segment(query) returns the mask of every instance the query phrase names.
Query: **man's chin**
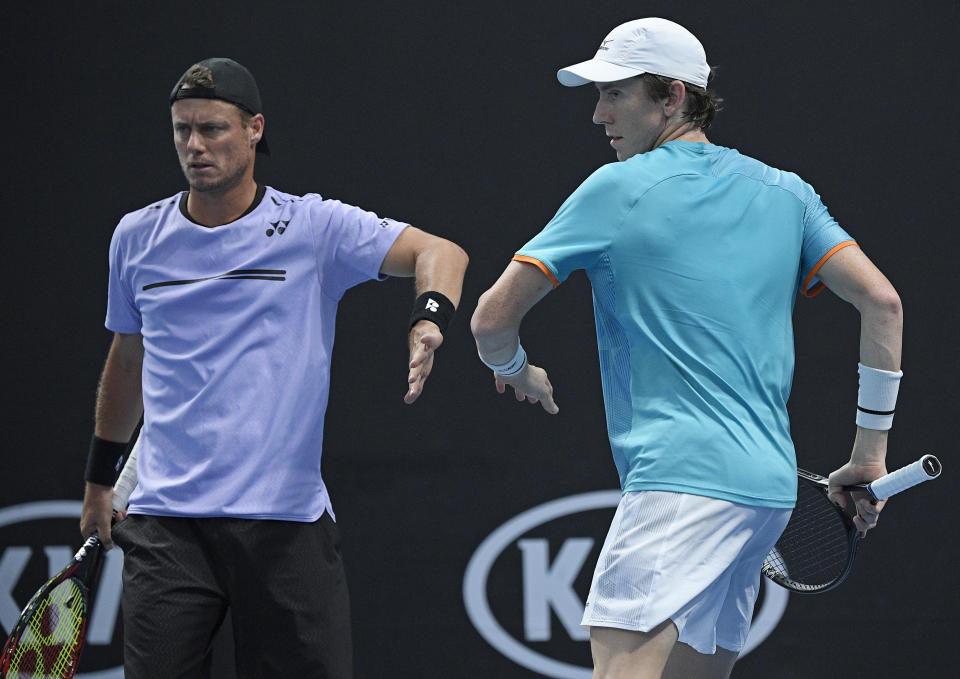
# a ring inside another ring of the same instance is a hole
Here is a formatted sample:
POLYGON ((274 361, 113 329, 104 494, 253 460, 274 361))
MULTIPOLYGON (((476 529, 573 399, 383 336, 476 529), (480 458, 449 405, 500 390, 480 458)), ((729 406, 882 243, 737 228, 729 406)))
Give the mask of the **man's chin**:
POLYGON ((210 176, 201 176, 185 171, 184 175, 191 190, 200 193, 223 193, 241 183, 244 175, 244 171, 237 172, 236 174, 226 176, 222 174, 214 177, 210 176))
POLYGON ((202 193, 213 192, 221 187, 217 182, 189 180, 188 178, 188 184, 191 190, 202 193))
POLYGON ((198 177, 185 174, 189 186, 192 191, 200 193, 215 193, 223 190, 228 183, 221 179, 198 177))

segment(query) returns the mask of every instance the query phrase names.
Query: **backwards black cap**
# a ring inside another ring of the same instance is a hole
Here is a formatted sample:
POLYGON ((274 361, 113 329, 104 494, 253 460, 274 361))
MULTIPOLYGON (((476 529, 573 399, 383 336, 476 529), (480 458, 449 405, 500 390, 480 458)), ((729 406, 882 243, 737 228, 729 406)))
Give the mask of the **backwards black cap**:
MULTIPOLYGON (((262 113, 262 106, 258 87, 252 74, 243 66, 230 58, 210 58, 201 61, 190 67, 177 82, 170 95, 170 104, 182 99, 196 98, 219 99, 233 104, 253 115, 262 113), (203 85, 187 87, 183 86, 186 76, 197 66, 204 67, 210 70, 212 78, 212 86, 203 85)), ((255 151, 269 155, 269 150, 265 137, 261 137, 255 151)))

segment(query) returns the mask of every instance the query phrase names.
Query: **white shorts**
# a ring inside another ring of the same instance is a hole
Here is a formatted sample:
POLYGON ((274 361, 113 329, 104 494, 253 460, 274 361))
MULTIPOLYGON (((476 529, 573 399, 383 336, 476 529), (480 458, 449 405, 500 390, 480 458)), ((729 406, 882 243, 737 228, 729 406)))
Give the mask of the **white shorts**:
POLYGON ((647 632, 669 618, 679 629, 679 640, 701 653, 713 654, 719 646, 739 653, 745 644, 760 583, 762 561, 787 524, 792 510, 753 507, 711 498, 673 492, 647 491, 625 493, 620 501, 597 564, 581 625, 647 632))

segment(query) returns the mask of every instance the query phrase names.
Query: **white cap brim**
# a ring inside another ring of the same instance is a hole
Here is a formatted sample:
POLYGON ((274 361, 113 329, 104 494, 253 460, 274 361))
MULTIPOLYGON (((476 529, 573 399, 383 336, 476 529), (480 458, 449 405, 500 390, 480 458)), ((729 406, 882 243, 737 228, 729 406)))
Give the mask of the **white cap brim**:
POLYGON ((579 86, 594 82, 613 82, 633 77, 645 73, 644 70, 615 64, 594 58, 589 60, 560 69, 557 73, 557 78, 562 85, 569 87, 579 86))

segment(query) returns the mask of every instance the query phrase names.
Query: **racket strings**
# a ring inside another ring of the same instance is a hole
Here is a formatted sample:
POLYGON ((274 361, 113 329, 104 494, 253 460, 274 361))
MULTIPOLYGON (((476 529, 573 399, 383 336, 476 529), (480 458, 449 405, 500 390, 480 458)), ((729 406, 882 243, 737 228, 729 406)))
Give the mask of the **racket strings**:
POLYGON ((18 641, 6 677, 13 679, 40 679, 71 676, 77 659, 78 647, 87 603, 85 590, 73 578, 68 578, 49 591, 38 603, 18 641))
POLYGON ((841 515, 825 497, 824 490, 815 484, 801 481, 798 487, 797 505, 785 530, 764 563, 764 571, 772 577, 801 588, 818 589, 830 584, 842 576, 847 567, 850 555, 850 534, 846 523, 841 515))

